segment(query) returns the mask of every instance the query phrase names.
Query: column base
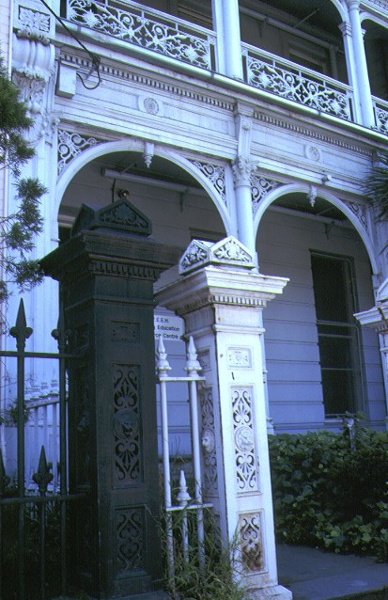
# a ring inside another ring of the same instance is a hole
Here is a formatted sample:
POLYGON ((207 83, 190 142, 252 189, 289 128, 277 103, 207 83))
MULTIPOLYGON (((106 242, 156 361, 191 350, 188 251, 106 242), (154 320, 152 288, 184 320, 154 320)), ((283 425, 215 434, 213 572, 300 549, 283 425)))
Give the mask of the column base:
POLYGON ((292 592, 286 588, 280 585, 257 589, 252 589, 248 590, 246 595, 245 600, 292 600, 292 592))

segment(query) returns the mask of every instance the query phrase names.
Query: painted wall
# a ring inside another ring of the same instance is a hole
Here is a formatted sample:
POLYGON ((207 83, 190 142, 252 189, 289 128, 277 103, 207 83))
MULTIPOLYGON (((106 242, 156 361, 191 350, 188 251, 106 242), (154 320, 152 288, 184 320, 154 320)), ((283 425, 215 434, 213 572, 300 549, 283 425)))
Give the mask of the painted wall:
MULTIPOLYGON (((364 310, 373 305, 373 299, 369 261, 361 240, 353 228, 334 226, 327 234, 323 223, 313 219, 298 217, 271 209, 266 212, 259 227, 258 244, 260 271, 267 274, 289 277, 290 281, 281 297, 270 303, 263 313, 264 317, 270 410, 277 431, 300 431, 335 425, 334 420, 324 421, 318 343, 310 258, 310 251, 314 250, 353 258, 356 278, 356 290, 359 310, 364 310)), ((385 415, 384 392, 377 334, 363 327, 361 332, 364 378, 364 411, 374 425, 382 426, 385 415)))

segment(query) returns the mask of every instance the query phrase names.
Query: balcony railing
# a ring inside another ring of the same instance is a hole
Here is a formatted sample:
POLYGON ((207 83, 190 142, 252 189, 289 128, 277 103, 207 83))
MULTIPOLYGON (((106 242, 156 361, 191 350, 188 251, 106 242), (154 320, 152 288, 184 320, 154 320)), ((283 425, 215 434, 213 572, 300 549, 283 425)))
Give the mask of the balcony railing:
POLYGON ((383 134, 388 135, 388 102, 374 97, 372 99, 373 101, 375 117, 376 124, 376 128, 379 132, 383 134))
POLYGON ((276 57, 269 53, 243 43, 243 55, 245 64, 246 80, 249 85, 285 99, 290 100, 329 115, 349 121, 353 121, 352 100, 352 92, 351 87, 306 68, 302 68, 287 60, 276 57))
POLYGON ((175 17, 170 17, 164 13, 154 10, 146 9, 134 2, 119 2, 112 0, 68 0, 66 18, 70 21, 140 47, 192 65, 203 69, 212 70, 216 69, 215 60, 215 43, 216 37, 214 33, 199 26, 193 25, 175 17))
MULTIPOLYGON (((72 22, 151 52, 155 52, 171 59, 206 70, 217 71, 216 56, 217 37, 215 32, 154 9, 150 9, 130 0, 66 0, 66 19, 72 22)), ((351 87, 336 80, 250 45, 243 43, 241 50, 244 67, 244 80, 248 85, 281 98, 349 122, 355 122, 353 92, 351 87)), ((376 124, 375 129, 388 136, 388 103, 373 97, 376 124)))

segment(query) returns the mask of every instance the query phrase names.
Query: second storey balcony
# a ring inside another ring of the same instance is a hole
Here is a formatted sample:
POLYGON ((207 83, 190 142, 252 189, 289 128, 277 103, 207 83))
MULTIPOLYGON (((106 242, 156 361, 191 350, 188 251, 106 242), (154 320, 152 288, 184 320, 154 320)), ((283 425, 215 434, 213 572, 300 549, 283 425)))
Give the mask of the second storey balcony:
POLYGON ((194 77, 206 73, 220 76, 219 81, 228 79, 259 91, 265 99, 299 105, 325 115, 369 128, 388 136, 388 5, 369 0, 360 5, 343 1, 341 12, 334 0, 295 0, 292 5, 284 0, 265 1, 243 0, 184 1, 158 0, 141 4, 127 0, 62 0, 61 15, 68 27, 74 32, 82 32, 84 39, 96 40, 102 48, 105 44, 139 54, 148 62, 163 62, 173 69, 187 68, 194 77))

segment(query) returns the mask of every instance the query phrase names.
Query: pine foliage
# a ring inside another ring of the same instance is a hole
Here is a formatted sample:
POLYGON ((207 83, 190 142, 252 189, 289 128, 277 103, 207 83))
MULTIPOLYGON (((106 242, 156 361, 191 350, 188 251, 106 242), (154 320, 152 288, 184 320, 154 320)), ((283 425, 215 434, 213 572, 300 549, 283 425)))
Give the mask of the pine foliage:
POLYGON ((11 214, 0 215, 0 303, 4 302, 10 295, 9 284, 14 283, 20 291, 30 289, 42 280, 43 275, 39 267, 38 261, 30 258, 30 254, 34 247, 35 236, 43 230, 43 220, 40 213, 40 200, 46 190, 37 178, 20 178, 21 168, 34 154, 34 150, 26 140, 26 135, 32 123, 28 115, 24 103, 19 100, 19 93, 17 88, 9 78, 0 56, 0 169, 9 169, 15 181, 15 197, 18 202, 17 209, 11 214))

